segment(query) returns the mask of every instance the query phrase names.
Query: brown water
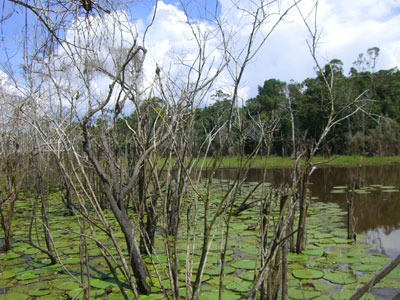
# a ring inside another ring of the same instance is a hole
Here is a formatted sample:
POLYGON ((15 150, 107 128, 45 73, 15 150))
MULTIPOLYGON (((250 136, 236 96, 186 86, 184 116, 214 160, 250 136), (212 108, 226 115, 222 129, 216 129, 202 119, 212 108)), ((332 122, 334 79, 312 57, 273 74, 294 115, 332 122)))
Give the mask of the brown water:
MULTIPOLYGON (((357 220, 356 230, 358 234, 363 234, 368 236, 368 242, 374 245, 375 250, 388 255, 393 258, 400 253, 400 192, 382 192, 381 188, 377 188, 369 194, 355 194, 355 216, 357 220)), ((353 181, 357 181, 360 186, 380 185, 389 186, 394 186, 400 190, 400 164, 394 165, 368 167, 358 168, 326 167, 315 170, 311 178, 312 185, 311 187, 313 197, 318 197, 317 201, 338 203, 344 210, 346 207, 346 194, 334 194, 330 193, 334 186, 351 186, 353 181)), ((265 171, 265 175, 263 169, 250 169, 246 177, 246 181, 258 181, 263 180, 264 176, 266 181, 271 182, 274 186, 278 186, 290 180, 290 169, 269 169, 265 171)), ((234 179, 237 175, 237 169, 219 169, 214 176, 221 179, 234 179)))

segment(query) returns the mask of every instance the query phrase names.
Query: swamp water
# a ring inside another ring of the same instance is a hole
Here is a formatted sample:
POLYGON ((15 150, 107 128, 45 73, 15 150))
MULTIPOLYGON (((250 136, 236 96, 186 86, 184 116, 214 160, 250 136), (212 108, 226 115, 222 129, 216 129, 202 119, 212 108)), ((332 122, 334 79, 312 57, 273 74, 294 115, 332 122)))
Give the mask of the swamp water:
MULTIPOLYGON (((345 192, 350 190, 353 182, 357 182, 358 187, 355 191, 355 209, 354 213, 356 220, 356 233, 368 236, 367 242, 372 245, 374 250, 387 255, 393 259, 400 253, 400 164, 392 164, 394 165, 374 166, 368 166, 360 168, 336 167, 325 167, 315 170, 311 177, 311 183, 312 195, 317 202, 337 203, 344 210, 346 210, 346 196, 345 192)), ((264 169, 250 169, 246 179, 248 181, 255 182, 263 180, 271 182, 273 186, 279 187, 283 183, 287 183, 290 179, 290 169, 267 169, 264 175, 264 169)), ((234 168, 218 170, 215 177, 221 179, 231 179, 236 178, 237 172, 234 168)))
MULTIPOLYGON (((357 243, 346 239, 346 231, 344 227, 345 212, 341 207, 340 193, 335 186, 347 184, 343 175, 338 176, 339 182, 331 182, 329 170, 320 169, 313 177, 313 196, 318 196, 319 200, 312 203, 307 221, 308 235, 308 247, 301 255, 289 253, 289 299, 348 299, 355 289, 372 278, 377 271, 390 262, 390 257, 379 252, 377 247, 370 244, 369 229, 365 235, 359 233, 357 243), (317 180, 325 180, 330 183, 319 194, 315 188, 318 184, 317 180)), ((16 300, 21 299, 68 299, 80 293, 79 285, 58 265, 51 266, 46 256, 19 240, 27 239, 26 229, 29 224, 29 206, 32 200, 28 198, 18 203, 16 216, 13 224, 14 234, 13 250, 0 255, 0 299, 16 300)), ((257 225, 259 213, 255 207, 232 219, 226 260, 223 299, 245 299, 252 284, 254 276, 253 271, 258 253, 259 231, 257 225)), ((76 233, 80 230, 75 218, 64 216, 59 193, 54 193, 49 199, 51 204, 49 210, 50 225, 57 250, 66 268, 73 274, 79 276, 79 237, 76 233)), ((104 261, 94 243, 88 241, 91 292, 92 299, 123 299, 111 277, 104 261), (112 293, 105 293, 107 287, 112 286, 112 293)), ((224 227, 222 220, 216 224, 215 241, 211 246, 206 268, 204 272, 201 299, 217 299, 220 250, 224 227)), ((157 254, 154 258, 161 277, 161 283, 156 279, 155 272, 151 271, 154 286, 152 295, 140 299, 162 299, 161 286, 168 288, 170 284, 165 271, 166 256, 162 239, 158 234, 155 246, 157 254)), ((391 299, 400 293, 400 268, 398 267, 376 286, 365 299, 391 299)), ((178 257, 181 269, 179 275, 181 294, 185 296, 184 281, 186 253, 188 242, 184 215, 182 219, 181 233, 178 244, 178 257)), ((218 179, 214 181, 212 209, 216 208, 229 182, 218 179)), ((201 232, 198 232, 196 248, 192 254, 195 267, 200 258, 201 232)), ((285 169, 273 174, 266 180, 276 184, 285 178, 285 169)), ((110 246, 109 239, 104 232, 97 231, 97 239, 110 246)), ((248 182, 240 196, 242 200, 256 184, 248 182)), ((367 185, 388 184, 381 179, 387 172, 383 172, 381 177, 367 185)), ((371 194, 376 193, 399 194, 395 192, 382 192, 377 185, 377 190, 371 190, 371 194)), ((252 171, 248 176, 248 181, 258 181, 252 178, 257 171, 252 171)), ((122 233, 116 231, 116 235, 124 247, 122 233)), ((380 214, 376 208, 372 208, 374 215, 380 214)), ((202 222, 201 210, 197 221, 202 222)), ((359 223, 363 214, 357 215, 359 223)), ((150 258, 145 259, 150 268, 150 258)), ((371 195, 360 192, 359 196, 371 195)), ((395 181, 390 184, 396 186, 395 181)), ((111 249, 112 254, 117 254, 111 249)), ((111 224, 116 225, 115 220, 111 224)), ((255 197, 260 195, 256 192, 255 197)))

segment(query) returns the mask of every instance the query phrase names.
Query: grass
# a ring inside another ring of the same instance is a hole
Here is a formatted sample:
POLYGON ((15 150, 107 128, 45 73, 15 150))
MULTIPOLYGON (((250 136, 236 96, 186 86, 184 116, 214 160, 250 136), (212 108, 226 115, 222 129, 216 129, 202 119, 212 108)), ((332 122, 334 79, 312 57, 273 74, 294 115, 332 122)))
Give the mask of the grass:
MULTIPOLYGON (((321 165, 324 166, 330 166, 353 167, 358 167, 360 164, 360 160, 362 157, 362 165, 365 166, 384 165, 396 163, 400 163, 400 156, 371 157, 360 156, 358 155, 353 156, 342 156, 327 158, 320 156, 315 157, 313 160, 314 163, 320 163, 327 162, 321 165)), ((282 168, 289 167, 293 166, 294 160, 289 157, 285 157, 273 156, 269 157, 261 156, 257 156, 254 161, 251 162, 251 167, 258 168, 282 168)), ((239 157, 224 157, 220 165, 221 168, 238 167, 240 163, 239 157)), ((212 159, 207 159, 206 165, 210 165, 212 159)))

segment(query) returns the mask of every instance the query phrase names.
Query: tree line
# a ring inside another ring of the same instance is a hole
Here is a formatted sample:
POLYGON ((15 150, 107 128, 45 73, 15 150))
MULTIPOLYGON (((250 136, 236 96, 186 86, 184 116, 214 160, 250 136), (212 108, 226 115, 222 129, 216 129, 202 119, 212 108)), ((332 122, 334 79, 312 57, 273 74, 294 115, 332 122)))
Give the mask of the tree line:
MULTIPOLYGON (((320 137, 328 121, 327 115, 332 103, 330 96, 334 97, 334 109, 338 114, 338 120, 347 116, 355 109, 349 104, 354 98, 359 97, 358 110, 342 122, 337 123, 330 131, 318 152, 322 155, 358 155, 383 156, 398 155, 400 150, 400 71, 396 68, 385 70, 374 71, 373 67, 380 49, 375 47, 368 50, 366 55, 361 54, 350 70, 349 75, 345 75, 342 61, 335 59, 328 64, 312 78, 308 78, 300 83, 292 82, 288 83, 277 79, 269 79, 264 81, 263 85, 258 86, 258 93, 256 97, 248 99, 243 107, 239 108, 243 123, 246 139, 245 149, 247 153, 251 153, 257 144, 259 135, 264 135, 269 142, 263 146, 262 152, 278 155, 295 157, 297 148, 320 137), (324 77, 328 80, 329 85, 325 83, 324 77)), ((203 143, 208 133, 228 121, 230 114, 231 103, 228 95, 219 89, 213 96, 215 102, 211 105, 196 109, 195 133, 197 147, 203 143)), ((236 155, 234 145, 238 143, 238 135, 233 134, 229 137, 230 141, 224 148, 224 155, 236 155)), ((215 139, 212 149, 218 149, 219 139, 215 139)), ((227 133, 219 132, 219 137, 227 133)))

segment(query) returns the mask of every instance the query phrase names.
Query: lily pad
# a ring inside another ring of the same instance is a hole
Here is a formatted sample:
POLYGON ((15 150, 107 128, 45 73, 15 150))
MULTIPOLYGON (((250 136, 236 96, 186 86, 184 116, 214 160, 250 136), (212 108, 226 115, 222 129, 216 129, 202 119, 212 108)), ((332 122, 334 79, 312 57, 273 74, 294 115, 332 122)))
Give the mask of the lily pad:
MULTIPOLYGON (((140 296, 140 299, 145 300, 159 299, 163 299, 164 298, 164 294, 160 293, 156 293, 152 294, 140 296)), ((108 297, 107 299, 109 299, 108 297)))
POLYGON ((232 264, 233 267, 240 269, 246 269, 251 270, 255 268, 255 261, 253 260, 240 260, 233 263, 232 264))
POLYGON ((79 288, 79 284, 76 282, 72 282, 72 281, 70 282, 65 282, 55 283, 54 286, 58 289, 68 291, 75 290, 79 288))
POLYGON ((245 292, 249 291, 252 285, 252 283, 248 281, 236 280, 235 281, 230 283, 226 284, 226 289, 239 292, 245 292))
POLYGON ((382 269, 382 267, 381 265, 373 264, 354 264, 350 267, 354 270, 364 272, 375 272, 381 269, 382 269))
POLYGON ((4 271, 3 273, 0 273, 0 278, 3 279, 8 279, 16 276, 16 273, 12 271, 6 271, 8 270, 4 271))
POLYGON ((302 254, 313 256, 321 256, 324 252, 324 250, 322 249, 307 249, 303 251, 302 250, 302 254))
POLYGON ((345 190, 339 189, 333 189, 335 190, 331 190, 330 193, 333 194, 344 194, 345 192, 345 190))
POLYGON ((9 299, 16 300, 24 300, 28 298, 30 296, 20 293, 11 292, 6 294, 0 295, 0 300, 11 300, 9 299))
MULTIPOLYGON (((218 300, 219 298, 219 292, 217 291, 213 291, 209 292, 202 292, 201 297, 202 300, 218 300)), ((222 295, 222 299, 225 300, 233 300, 240 299, 241 297, 241 296, 232 292, 227 291, 223 291, 222 295)))
POLYGON ((243 272, 238 275, 238 277, 244 280, 251 281, 255 280, 254 279, 254 272, 252 271, 245 271, 247 272, 243 272))
MULTIPOLYGON (((355 292, 356 291, 352 290, 343 289, 343 290, 332 293, 332 299, 337 300, 348 300, 355 292)), ((359 299, 364 300, 375 300, 375 297, 373 296, 374 295, 368 294, 363 296, 359 299)))
POLYGON ((310 259, 309 255, 299 254, 293 253, 289 253, 288 256, 288 261, 291 262, 297 262, 308 261, 310 259))
POLYGON ((90 285, 93 287, 101 289, 104 289, 110 286, 114 287, 118 286, 115 283, 103 280, 97 279, 95 279, 90 281, 90 285))
POLYGON ((46 289, 34 289, 36 290, 31 290, 29 293, 30 296, 38 297, 42 296, 47 295, 50 293, 50 290, 46 289))
POLYGON ((326 283, 321 280, 317 280, 319 281, 314 281, 313 283, 315 290, 319 291, 323 293, 331 290, 332 289, 332 285, 326 283))
POLYGON ((321 296, 321 293, 317 291, 301 290, 303 289, 295 288, 289 288, 288 292, 289 294, 289 298, 294 299, 304 300, 305 299, 313 299, 319 296, 321 296))
POLYGON ((387 190, 387 189, 391 190, 392 189, 396 189, 396 186, 381 186, 379 187, 383 190, 387 190))
POLYGON ((400 289, 400 281, 396 280, 388 279, 386 279, 378 283, 375 287, 380 288, 393 288, 400 289))
POLYGON ((338 284, 343 284, 341 285, 349 284, 357 282, 357 276, 346 272, 340 271, 336 272, 329 272, 324 275, 323 278, 333 283, 338 284))
POLYGON ((7 260, 20 257, 22 255, 17 253, 15 253, 10 251, 6 253, 0 253, 0 259, 4 259, 7 260))
POLYGON ((388 257, 376 255, 373 255, 369 256, 363 256, 365 257, 361 258, 361 262, 368 264, 368 263, 375 264, 385 265, 390 263, 391 261, 392 260, 388 257))
POLYGON ((305 269, 305 268, 303 269, 297 269, 292 271, 292 273, 295 278, 302 279, 316 279, 320 278, 324 276, 324 274, 322 271, 315 269, 309 269, 311 268, 305 269))
POLYGON ((40 276, 36 274, 31 273, 33 272, 27 271, 22 273, 16 277, 17 280, 22 281, 36 279, 40 276))

